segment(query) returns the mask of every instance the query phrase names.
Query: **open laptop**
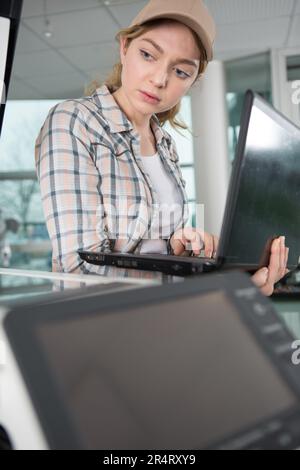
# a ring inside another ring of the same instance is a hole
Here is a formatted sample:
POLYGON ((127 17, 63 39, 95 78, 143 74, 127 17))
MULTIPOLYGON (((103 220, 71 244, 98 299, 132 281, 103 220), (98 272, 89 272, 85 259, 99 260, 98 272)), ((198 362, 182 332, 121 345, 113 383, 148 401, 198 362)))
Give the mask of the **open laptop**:
MULTIPOLYGON (((79 298, 47 304, 34 304, 12 309, 5 318, 4 325, 9 344, 7 357, 13 356, 20 370, 31 403, 33 427, 28 427, 27 408, 18 409, 19 400, 13 405, 18 411, 16 418, 16 448, 26 449, 33 433, 36 437, 33 443, 35 449, 121 449, 126 450, 149 449, 292 449, 300 446, 300 378, 298 362, 299 353, 293 346, 295 338, 277 314, 271 302, 258 291, 245 273, 219 273, 207 276, 193 277, 177 284, 148 288, 122 294, 122 301, 115 295, 100 296, 96 291, 89 299, 79 298)), ((10 400, 9 388, 7 383, 3 393, 6 414, 10 400)), ((12 391, 20 386, 15 382, 12 391)))
POLYGON ((221 267, 225 269, 241 269, 251 272, 268 265, 272 241, 279 236, 286 236, 286 245, 290 248, 289 259, 289 269, 295 269, 299 263, 300 249, 300 213, 299 209, 300 195, 299 189, 300 161, 300 129, 277 111, 262 98, 251 91, 247 91, 245 98, 238 144, 228 194, 219 245, 216 260, 197 257, 182 257, 166 255, 141 255, 117 253, 97 253, 79 250, 80 257, 88 263, 158 271, 168 274, 185 275, 207 272, 221 267))

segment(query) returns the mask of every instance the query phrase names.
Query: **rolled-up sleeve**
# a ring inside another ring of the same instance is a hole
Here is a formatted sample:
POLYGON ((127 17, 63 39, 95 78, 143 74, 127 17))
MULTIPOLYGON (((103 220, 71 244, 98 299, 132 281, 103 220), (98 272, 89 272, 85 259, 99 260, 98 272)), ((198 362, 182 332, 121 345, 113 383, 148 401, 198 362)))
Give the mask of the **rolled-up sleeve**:
POLYGON ((98 266, 94 266, 82 261, 76 250, 82 249, 96 252, 111 251, 110 242, 106 234, 101 191, 101 176, 96 165, 87 127, 82 111, 74 100, 59 104, 51 109, 36 141, 35 156, 37 173, 40 185, 43 208, 47 227, 52 245, 53 271, 101 274, 103 270, 98 266))

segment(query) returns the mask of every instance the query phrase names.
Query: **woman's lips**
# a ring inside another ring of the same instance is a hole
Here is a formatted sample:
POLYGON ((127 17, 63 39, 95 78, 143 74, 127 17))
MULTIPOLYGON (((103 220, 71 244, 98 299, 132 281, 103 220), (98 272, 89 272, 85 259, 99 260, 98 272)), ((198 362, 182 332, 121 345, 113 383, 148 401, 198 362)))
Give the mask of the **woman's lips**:
POLYGON ((157 98, 152 96, 152 95, 147 94, 146 92, 140 91, 140 92, 145 100, 146 101, 152 103, 157 103, 161 100, 157 98))

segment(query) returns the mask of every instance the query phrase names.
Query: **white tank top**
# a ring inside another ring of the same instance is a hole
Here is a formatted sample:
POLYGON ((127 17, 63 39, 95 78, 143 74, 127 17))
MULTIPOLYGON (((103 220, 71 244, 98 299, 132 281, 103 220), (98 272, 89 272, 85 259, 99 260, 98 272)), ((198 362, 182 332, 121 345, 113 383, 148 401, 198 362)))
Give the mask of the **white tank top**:
POLYGON ((157 193, 157 210, 155 215, 152 220, 151 231, 148 235, 149 238, 142 241, 140 254, 153 253, 167 254, 167 244, 166 240, 169 239, 174 227, 178 226, 182 218, 182 208, 183 200, 179 189, 173 177, 166 170, 158 153, 152 156, 141 156, 143 165, 150 178, 154 188, 157 193))

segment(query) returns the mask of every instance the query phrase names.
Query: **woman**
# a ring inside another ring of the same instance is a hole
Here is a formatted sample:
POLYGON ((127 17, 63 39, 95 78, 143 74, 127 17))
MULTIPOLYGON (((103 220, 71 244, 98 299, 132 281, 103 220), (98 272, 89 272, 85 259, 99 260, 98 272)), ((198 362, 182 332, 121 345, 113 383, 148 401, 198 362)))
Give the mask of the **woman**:
MULTIPOLYGON (((46 221, 53 247, 53 271, 97 273, 100 268, 82 262, 77 254, 78 249, 101 251, 117 251, 141 253, 167 253, 185 256, 190 249, 197 256, 203 247, 206 257, 214 257, 219 239, 198 229, 186 228, 187 212, 187 199, 174 141, 162 126, 167 120, 175 127, 185 127, 176 118, 182 98, 202 74, 211 58, 215 31, 214 22, 201 0, 151 0, 128 28, 121 30, 117 36, 120 46, 120 62, 102 87, 98 87, 92 95, 76 100, 70 100, 59 104, 50 111, 36 142, 36 161, 46 221)), ((253 280, 266 296, 271 294, 275 283, 285 275, 288 255, 283 237, 274 241, 269 268, 260 270, 253 276, 253 280)))

